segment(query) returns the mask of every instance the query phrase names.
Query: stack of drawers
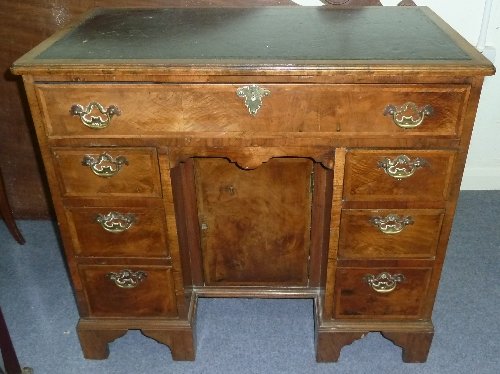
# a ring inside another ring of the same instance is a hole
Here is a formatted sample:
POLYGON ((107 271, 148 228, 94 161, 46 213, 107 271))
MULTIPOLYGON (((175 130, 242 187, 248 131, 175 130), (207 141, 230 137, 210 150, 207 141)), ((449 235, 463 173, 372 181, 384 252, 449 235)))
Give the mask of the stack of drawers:
POLYGON ((54 147, 52 153, 68 224, 72 238, 73 250, 88 307, 88 317, 121 317, 125 316, 144 317, 177 317, 177 311, 172 274, 171 259, 167 242, 167 232, 157 156, 154 148, 91 147, 85 148, 54 147))
POLYGON ((131 131, 127 116, 134 108, 116 94, 116 86, 71 84, 67 85, 37 85, 37 95, 44 110, 45 131, 49 139, 65 139, 58 142, 57 147, 51 147, 52 164, 58 183, 57 190, 64 208, 68 230, 71 234, 71 254, 76 262, 85 302, 81 303, 83 315, 91 317, 169 317, 174 318, 178 316, 172 270, 172 259, 167 237, 168 233, 157 151, 155 147, 94 147, 91 142, 80 139, 104 135, 111 138, 120 138, 131 131), (120 107, 124 109, 124 117, 119 126, 113 126, 121 114, 120 107), (111 105, 105 108, 100 102, 119 102, 119 107, 111 105), (86 146, 72 146, 77 142, 86 146))
POLYGON ((346 154, 343 207, 341 211, 339 243, 337 256, 338 262, 335 291, 335 318, 379 318, 384 319, 425 317, 424 308, 430 279, 440 237, 446 201, 449 193, 450 176, 456 152, 437 150, 363 150, 351 149, 346 154), (362 205, 371 207, 359 209, 362 205))

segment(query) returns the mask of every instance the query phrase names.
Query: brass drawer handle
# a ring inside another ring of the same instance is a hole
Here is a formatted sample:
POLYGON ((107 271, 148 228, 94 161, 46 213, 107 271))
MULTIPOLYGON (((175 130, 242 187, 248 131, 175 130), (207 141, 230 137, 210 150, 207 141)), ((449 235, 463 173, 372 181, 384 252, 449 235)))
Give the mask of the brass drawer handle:
POLYGON ((120 233, 125 231, 129 229, 135 223, 136 219, 134 214, 124 214, 117 212, 110 212, 106 214, 99 214, 96 218, 96 222, 105 230, 112 233, 120 233))
POLYGON ((104 152, 98 156, 94 155, 85 155, 82 161, 82 166, 89 166, 94 174, 100 177, 104 177, 108 178, 113 176, 117 174, 121 169, 124 165, 128 165, 128 160, 123 156, 118 156, 114 158, 106 152, 104 152))
POLYGON ((124 288, 128 289, 137 287, 142 281, 144 281, 147 276, 146 272, 140 270, 135 272, 129 269, 125 269, 118 272, 110 272, 106 274, 106 278, 114 282, 116 286, 120 288, 124 288))
POLYGON ((70 113, 74 116, 78 116, 83 124, 88 127, 94 129, 101 129, 105 128, 110 124, 111 120, 114 115, 120 115, 121 113, 120 109, 116 105, 111 105, 107 108, 97 102, 91 102, 85 107, 79 104, 72 105, 70 109, 70 113), (93 115, 91 114, 97 110, 100 114, 98 115, 93 115))
POLYGON ((392 275, 387 272, 383 272, 377 275, 369 274, 365 275, 363 279, 373 290, 379 293, 389 293, 395 290, 397 284, 405 281, 405 278, 403 274, 396 274, 392 275))
POLYGON ((387 106, 384 111, 384 115, 391 115, 394 123, 398 126, 404 129, 411 129, 420 126, 423 122, 426 116, 432 115, 434 111, 433 107, 429 104, 419 108, 415 103, 411 102, 407 102, 401 106, 397 107, 391 104, 387 106))
POLYGON ((385 217, 376 216, 371 218, 370 222, 379 229, 382 233, 387 234, 396 234, 401 232, 406 226, 414 223, 413 218, 409 216, 399 216, 396 214, 390 214, 385 217))
POLYGON ((244 98, 244 102, 249 112, 253 116, 255 116, 262 105, 262 98, 270 95, 270 91, 267 89, 257 86, 259 85, 251 84, 253 85, 244 86, 237 89, 236 92, 237 96, 244 98))
POLYGON ((385 158, 378 162, 378 167, 383 169, 387 175, 399 180, 410 177, 414 174, 417 169, 427 165, 427 162, 423 159, 418 157, 412 160, 406 155, 400 155, 393 159, 385 158))

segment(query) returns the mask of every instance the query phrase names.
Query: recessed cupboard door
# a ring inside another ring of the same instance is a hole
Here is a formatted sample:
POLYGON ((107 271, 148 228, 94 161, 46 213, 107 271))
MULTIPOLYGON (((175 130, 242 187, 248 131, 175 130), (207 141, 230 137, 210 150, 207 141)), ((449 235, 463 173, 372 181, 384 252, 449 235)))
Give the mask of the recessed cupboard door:
POLYGON ((264 285, 287 286, 307 286, 308 282, 312 191, 313 161, 303 158, 275 158, 252 170, 243 170, 234 163, 222 158, 198 158, 194 161, 196 189, 201 238, 201 250, 205 286, 253 286, 264 285))

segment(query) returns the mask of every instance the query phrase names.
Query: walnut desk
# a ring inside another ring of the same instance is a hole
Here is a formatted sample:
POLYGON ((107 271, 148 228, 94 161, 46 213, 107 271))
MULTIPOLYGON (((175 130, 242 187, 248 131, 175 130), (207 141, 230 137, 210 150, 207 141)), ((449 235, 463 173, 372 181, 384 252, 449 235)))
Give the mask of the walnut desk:
POLYGON ((425 362, 434 332, 431 318, 483 78, 494 73, 493 65, 427 8, 368 7, 354 8, 275 7, 271 8, 169 9, 97 9, 16 61, 12 71, 23 76, 81 318, 77 328, 85 358, 106 359, 109 343, 133 328, 169 346, 175 360, 192 360, 195 356, 194 330, 197 297, 313 298, 315 302, 317 361, 337 361, 341 348, 371 331, 378 331, 403 349, 404 362, 425 362))

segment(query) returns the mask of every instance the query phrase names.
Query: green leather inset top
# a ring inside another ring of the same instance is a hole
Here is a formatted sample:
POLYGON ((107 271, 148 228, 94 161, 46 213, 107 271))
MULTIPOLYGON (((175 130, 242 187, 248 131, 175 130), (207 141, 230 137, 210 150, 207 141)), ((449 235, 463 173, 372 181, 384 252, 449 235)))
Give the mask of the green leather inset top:
POLYGON ((255 60, 385 60, 407 61, 412 60, 470 60, 469 55, 464 51, 418 7, 371 7, 355 8, 299 7, 265 7, 255 8, 119 9, 109 9, 95 14, 37 56, 35 60, 84 59, 110 60, 114 61, 134 59, 181 60, 213 60, 219 64, 227 60, 235 60, 250 63, 255 60))

